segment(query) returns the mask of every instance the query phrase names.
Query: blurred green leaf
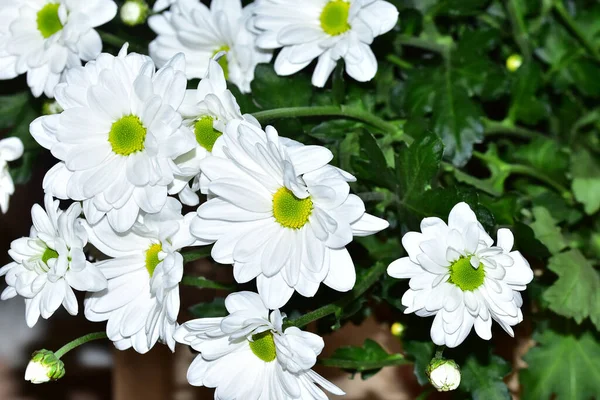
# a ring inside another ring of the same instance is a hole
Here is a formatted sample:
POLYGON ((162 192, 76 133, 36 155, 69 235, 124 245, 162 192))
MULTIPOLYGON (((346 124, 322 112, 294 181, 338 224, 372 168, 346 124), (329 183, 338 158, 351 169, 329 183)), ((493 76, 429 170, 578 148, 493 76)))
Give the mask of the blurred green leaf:
POLYGON ((20 92, 12 95, 0 96, 0 129, 4 129, 9 128, 15 125, 19 122, 19 116, 26 105, 30 98, 29 92, 20 92))
POLYGON ((300 73, 290 76, 278 76, 271 65, 267 64, 260 64, 256 67, 254 79, 251 84, 253 100, 261 109, 271 109, 287 107, 297 107, 310 105, 313 89, 309 78, 305 74, 300 73))
POLYGON ((478 359, 475 355, 471 355, 467 359, 461 366, 461 378, 460 389, 470 393, 473 400, 503 400, 512 398, 506 385, 502 380, 511 370, 511 366, 507 361, 500 357, 495 355, 491 355, 485 360, 478 359))
POLYGON ((562 234, 560 229, 555 222, 548 210, 542 207, 534 207, 532 211, 535 220, 536 221, 530 224, 531 227, 535 233, 536 238, 542 242, 550 251, 553 255, 566 248, 567 244, 562 234))
POLYGON ((189 310, 194 317, 201 318, 226 317, 229 314, 225 306, 225 299, 217 297, 210 302, 203 303, 199 303, 190 307, 189 310))
POLYGON ((572 189, 576 199, 583 204, 586 214, 590 215, 596 213, 600 208, 600 162, 597 156, 595 157, 588 151, 584 149, 580 149, 572 154, 571 161, 572 189))
POLYGON ((409 340, 403 342, 403 348, 408 357, 414 363, 414 373, 420 385, 424 385, 428 383, 428 377, 426 373, 426 369, 434 355, 436 346, 430 341, 425 341, 409 340))

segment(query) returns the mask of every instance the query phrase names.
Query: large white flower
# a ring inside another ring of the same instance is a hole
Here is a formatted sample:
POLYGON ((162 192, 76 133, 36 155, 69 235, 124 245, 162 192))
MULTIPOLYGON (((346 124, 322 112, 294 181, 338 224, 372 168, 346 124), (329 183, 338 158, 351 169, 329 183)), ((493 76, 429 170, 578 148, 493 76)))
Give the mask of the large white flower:
POLYGON ((126 45, 116 57, 104 53, 86 66, 68 70, 65 81, 56 88, 56 99, 64 110, 61 114, 40 117, 31 124, 30 130, 35 139, 61 161, 48 172, 44 180, 44 190, 61 199, 69 198, 84 201, 84 213, 89 223, 94 224, 106 215, 111 226, 119 232, 124 232, 132 226, 141 210, 148 213, 158 213, 166 202, 168 187, 174 180, 174 175, 183 173, 173 160, 195 147, 194 134, 182 124, 182 117, 177 111, 184 98, 187 81, 184 73, 185 59, 179 54, 157 72, 151 58, 134 53, 127 55, 126 45))
POLYGON ((337 395, 343 395, 344 392, 312 370, 317 358, 324 346, 322 338, 312 333, 302 331, 295 326, 282 330, 282 314, 277 310, 270 313, 257 294, 250 292, 231 293, 224 302, 230 315, 224 318, 209 318, 193 320, 182 325, 175 334, 175 338, 178 342, 187 344, 200 353, 195 359, 188 370, 187 378, 191 385, 216 388, 215 399, 224 400, 285 400, 298 399, 307 400, 328 398, 321 388, 337 395))
POLYGON ((434 344, 455 347, 462 343, 473 327, 480 337, 487 340, 491 338, 492 319, 496 321, 513 337, 512 327, 523 320, 521 309, 522 298, 520 293, 533 278, 533 273, 528 263, 518 251, 511 251, 515 239, 509 229, 499 229, 496 246, 478 221, 474 213, 466 203, 459 203, 450 212, 448 224, 438 218, 425 218, 421 223, 421 232, 407 232, 401 241, 409 256, 395 261, 388 267, 388 274, 396 278, 410 278, 410 288, 402 298, 402 304, 407 307, 404 313, 413 313, 424 317, 436 315, 430 332, 434 344))
POLYGON ((353 78, 362 82, 371 80, 377 72, 377 61, 370 47, 375 37, 390 31, 396 24, 398 17, 398 11, 392 4, 381 0, 303 0, 300 6, 297 0, 260 0, 254 10, 255 16, 254 23, 257 28, 263 31, 257 39, 258 46, 265 49, 273 49, 282 48, 275 62, 275 72, 284 76, 293 74, 306 67, 317 57, 318 62, 312 77, 313 86, 323 87, 340 58, 344 59, 346 72, 353 78))
POLYGON ((180 309, 179 284, 183 275, 183 258, 179 251, 183 247, 201 244, 189 234, 189 224, 194 214, 181 215, 181 204, 173 198, 169 198, 163 209, 158 214, 140 215, 136 224, 126 233, 116 233, 105 219, 93 226, 86 224, 91 244, 111 259, 99 261, 96 265, 108 280, 108 287, 103 291, 89 295, 85 301, 85 317, 92 321, 108 321, 107 334, 118 349, 123 350, 132 347, 139 353, 146 353, 159 340, 166 343, 174 350, 173 334, 177 326, 176 320, 180 309))
POLYGON ((15 189, 14 185, 8 166, 8 162, 14 161, 18 159, 23 155, 24 147, 22 141, 16 137, 10 137, 5 139, 0 140, 0 210, 4 215, 8 210, 10 196, 14 195, 15 189))
POLYGON ((54 90, 65 70, 81 65, 81 60, 88 61, 96 58, 102 52, 102 42, 98 33, 93 29, 108 22, 114 18, 117 12, 117 7, 113 0, 0 0, 0 79, 10 79, 27 72, 27 82, 35 97, 39 97, 43 92, 49 97, 54 97, 54 90))
POLYGON ((175 175, 175 181, 169 191, 170 195, 178 193, 182 202, 187 205, 196 205, 200 202, 197 193, 201 188, 206 191, 207 180, 200 172, 200 161, 210 155, 216 140, 221 136, 229 122, 235 120, 245 120, 259 127, 261 126, 256 119, 248 114, 242 115, 238 104, 234 96, 227 88, 223 70, 216 60, 210 59, 207 74, 199 83, 197 90, 187 90, 180 112, 184 118, 184 124, 194 131, 197 144, 194 149, 178 158, 176 162, 182 171, 183 175, 175 175), (191 187, 186 184, 192 179, 191 187))
POLYGON ((219 60, 225 72, 226 79, 237 85, 242 92, 250 92, 250 83, 253 79, 256 65, 260 63, 269 63, 273 54, 255 46, 256 35, 247 28, 254 4, 242 8, 241 0, 211 0, 210 9, 198 0, 176 0, 169 11, 149 18, 148 23, 158 36, 149 46, 149 53, 158 65, 163 65, 175 54, 181 52, 185 54, 188 61, 187 75, 189 79, 205 77, 210 58, 221 51, 225 51, 227 55, 219 60))
POLYGON ((348 182, 355 180, 353 176, 328 164, 334 156, 329 150, 320 146, 307 146, 279 136, 273 127, 267 127, 265 131, 244 121, 231 121, 227 126, 224 134, 214 145, 212 154, 201 162, 202 171, 210 181, 208 186, 209 200, 198 208, 198 215, 191 227, 192 234, 201 239, 216 242, 212 250, 212 256, 217 262, 234 265, 234 277, 241 284, 257 277, 258 290, 268 308, 279 308, 287 302, 295 290, 304 296, 314 296, 321 282, 338 291, 348 291, 354 287, 356 276, 352 259, 345 247, 356 236, 370 235, 388 227, 388 222, 365 213, 364 203, 356 195, 350 194, 348 182))
POLYGON ((71 315, 77 315, 78 305, 73 289, 94 292, 104 289, 108 283, 100 271, 86 260, 83 248, 87 243, 87 235, 79 217, 81 213, 81 203, 74 203, 65 211, 59 210, 59 201, 54 201, 50 195, 45 195, 45 211, 37 203, 31 210, 33 224, 30 237, 18 239, 12 242, 9 254, 14 261, 0 269, 0 276, 6 275, 7 288, 2 292, 1 299, 5 300, 19 295, 25 297, 26 311, 26 323, 32 328, 41 316, 47 320, 62 304, 71 315))

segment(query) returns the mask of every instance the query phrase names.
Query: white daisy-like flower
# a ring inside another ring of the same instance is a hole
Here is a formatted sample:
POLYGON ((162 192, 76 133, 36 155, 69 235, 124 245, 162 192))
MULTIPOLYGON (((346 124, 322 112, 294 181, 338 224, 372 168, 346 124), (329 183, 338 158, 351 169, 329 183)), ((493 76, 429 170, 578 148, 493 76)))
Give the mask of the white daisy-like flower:
POLYGON ((96 265, 108 280, 108 286, 104 291, 88 295, 85 301, 85 317, 91 321, 107 321, 107 334, 118 349, 123 350, 133 347, 138 353, 146 353, 159 340, 166 343, 173 351, 175 345, 173 334, 178 326, 176 322, 180 307, 179 284, 183 275, 183 257, 179 252, 180 248, 201 244, 189 234, 189 225, 194 213, 181 216, 181 203, 170 197, 162 210, 156 214, 140 215, 136 224, 126 233, 115 232, 106 219, 93 226, 85 224, 89 234, 91 244, 104 254, 114 258, 97 262, 96 265))
POLYGON ((216 388, 215 399, 224 400, 257 400, 328 399, 322 388, 336 395, 344 395, 344 392, 311 369, 315 363, 324 346, 322 338, 312 333, 302 331, 295 326, 282 330, 282 319, 286 316, 277 310, 270 313, 257 294, 252 292, 237 292, 229 295, 224 302, 230 315, 224 318, 208 318, 192 320, 180 326, 175 334, 176 341, 189 345, 200 354, 195 358, 188 371, 187 378, 191 385, 216 388))
POLYGON ((199 204, 199 198, 196 192, 201 190, 206 193, 207 180, 200 172, 200 161, 210 155, 216 140, 221 136, 229 122, 235 120, 244 120, 259 127, 261 126, 256 119, 249 114, 242 115, 238 104, 232 93, 228 90, 223 70, 216 60, 210 59, 206 77, 201 80, 196 90, 187 90, 183 103, 179 109, 184 119, 184 124, 194 131, 197 144, 194 149, 178 158, 176 162, 182 171, 184 175, 176 175, 175 180, 169 190, 170 194, 178 194, 183 203, 190 206, 199 204), (192 180, 191 188, 187 183, 192 180))
POLYGON ((151 58, 134 53, 127 55, 126 45, 116 57, 104 53, 86 66, 72 69, 66 73, 66 81, 56 88, 56 99, 64 111, 60 114, 40 117, 31 124, 30 131, 35 139, 61 161, 48 172, 44 180, 44 190, 58 198, 82 201, 87 221, 93 225, 106 215, 111 226, 120 233, 128 230, 134 223, 140 211, 155 213, 161 210, 167 199, 168 186, 173 183, 175 174, 183 173, 173 160, 195 148, 194 134, 182 123, 182 117, 177 111, 183 100, 187 82, 184 71, 186 59, 179 54, 157 72, 151 58))
POLYGON ((334 156, 329 150, 320 146, 306 146, 286 138, 279 138, 277 131, 269 125, 265 131, 244 121, 231 121, 213 147, 212 155, 201 161, 201 169, 210 182, 208 186, 209 200, 198 208, 198 217, 192 222, 191 233, 202 240, 216 242, 212 250, 212 256, 217 262, 234 265, 234 276, 237 282, 244 283, 256 278, 258 290, 268 308, 279 308, 287 302, 295 290, 305 297, 314 296, 321 282, 338 291, 349 291, 354 287, 356 276, 353 261, 345 246, 356 236, 366 236, 387 228, 388 222, 368 214, 361 199, 350 193, 348 182, 356 180, 352 175, 328 164, 334 156))
POLYGON ((511 327, 522 321, 522 298, 520 293, 533 278, 533 273, 526 259, 517 251, 511 251, 515 239, 509 229, 499 229, 496 246, 478 221, 474 213, 466 203, 459 203, 451 210, 447 224, 439 218, 424 218, 421 223, 421 232, 408 232, 401 240, 409 256, 395 261, 388 267, 388 275, 397 278, 410 278, 410 288, 402 298, 402 303, 406 308, 405 313, 415 313, 421 317, 435 316, 431 330, 431 338, 435 344, 456 347, 464 341, 473 327, 480 337, 487 340, 491 338, 492 319, 498 322, 507 333, 514 335, 511 327))
POLYGON ((74 203, 65 211, 59 210, 59 201, 54 201, 51 196, 45 195, 45 211, 37 203, 31 210, 33 225, 30 236, 12 241, 9 254, 14 261, 0 269, 0 276, 6 275, 7 288, 2 292, 1 299, 6 300, 19 295, 25 298, 27 326, 33 327, 41 316, 47 320, 62 304, 71 315, 77 315, 78 305, 73 289, 94 292, 104 289, 107 285, 107 281, 98 269, 86 260, 83 248, 89 240, 80 219, 81 207, 80 203, 74 203))
POLYGON ((8 163, 17 160, 23 155, 24 147, 22 141, 16 137, 11 137, 0 140, 0 210, 4 215, 8 210, 10 197, 14 194, 15 190, 14 184, 9 170, 8 163))
POLYGON ((275 70, 278 75, 287 76, 306 68, 316 57, 318 62, 312 77, 313 86, 323 87, 331 74, 340 58, 344 59, 346 72, 354 79, 361 82, 369 81, 375 76, 378 66, 377 61, 370 47, 375 37, 390 31, 397 24, 398 12, 395 6, 383 0, 304 0, 300 6, 297 0, 260 0, 254 11, 254 26, 262 31, 257 40, 257 46, 266 49, 282 48, 275 61, 275 70))
POLYGON ((118 11, 114 0, 0 0, 0 79, 10 79, 27 72, 27 82, 35 97, 39 97, 43 92, 49 97, 54 97, 54 90, 65 70, 81 65, 81 60, 87 61, 95 59, 102 52, 102 42, 100 36, 93 28, 103 25, 113 19, 118 11))
POLYGON ((187 75, 189 79, 205 77, 209 62, 213 56, 222 51, 227 53, 219 61, 225 73, 225 78, 239 87, 242 92, 250 92, 250 83, 253 79, 256 65, 260 63, 268 63, 272 57, 272 53, 255 46, 256 34, 248 29, 249 21, 255 6, 252 4, 243 8, 240 0, 212 0, 209 8, 197 0, 177 0, 168 12, 153 16, 148 21, 150 27, 159 36, 149 45, 149 53, 159 66, 164 64, 177 53, 181 52, 185 54, 188 61, 187 75))

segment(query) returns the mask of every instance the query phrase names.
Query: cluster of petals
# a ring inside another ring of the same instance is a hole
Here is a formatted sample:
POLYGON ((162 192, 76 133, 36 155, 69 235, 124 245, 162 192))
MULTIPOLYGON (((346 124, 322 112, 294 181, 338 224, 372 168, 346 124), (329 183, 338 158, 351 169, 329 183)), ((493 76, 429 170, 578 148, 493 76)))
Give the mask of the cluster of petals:
POLYGON ((24 149, 22 141, 16 137, 11 137, 0 140, 0 210, 4 215, 8 210, 10 198, 14 193, 15 191, 14 183, 8 167, 8 163, 17 160, 23 155, 24 149))

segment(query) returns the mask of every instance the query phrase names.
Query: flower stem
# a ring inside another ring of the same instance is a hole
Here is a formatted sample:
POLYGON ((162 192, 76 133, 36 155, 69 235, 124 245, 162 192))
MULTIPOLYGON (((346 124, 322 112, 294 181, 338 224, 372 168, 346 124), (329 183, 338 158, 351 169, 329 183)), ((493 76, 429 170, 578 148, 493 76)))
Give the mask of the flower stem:
POLYGON ((184 285, 196 287, 198 288, 215 289, 230 291, 235 290, 236 286, 229 284, 223 284, 218 282, 212 281, 203 277, 188 276, 184 276, 181 282, 184 285))
POLYGON ((516 126, 502 122, 484 119, 485 133, 486 136, 505 135, 509 135, 525 139, 548 138, 543 133, 516 126))
POLYGON ((210 255, 212 247, 213 246, 204 246, 204 247, 186 252, 181 253, 183 257, 184 261, 184 263, 188 263, 200 259, 206 258, 210 255))
POLYGON ((404 70, 409 70, 415 68, 412 64, 393 54, 389 54, 386 56, 386 60, 391 63, 404 70))
POLYGON ((54 353, 58 359, 59 359, 67 353, 72 350, 88 342, 96 340, 105 339, 107 338, 107 334, 104 332, 94 332, 96 333, 91 333, 80 337, 66 344, 54 353))
POLYGON ((401 365, 409 363, 402 354, 393 354, 388 356, 385 360, 379 361, 357 360, 344 360, 328 358, 319 360, 320 364, 327 367, 331 367, 343 369, 354 370, 360 372, 378 369, 389 366, 401 365))
POLYGON ((291 326, 302 327, 322 318, 335 313, 341 313, 344 307, 345 307, 361 296, 373 285, 374 285, 385 272, 387 268, 387 264, 383 263, 379 263, 370 269, 361 281, 356 284, 353 290, 345 295, 337 301, 326 305, 295 319, 285 321, 285 326, 287 327, 291 326))
POLYGON ((311 117, 322 116, 335 116, 348 118, 358 120, 370 125, 375 128, 393 135, 403 132, 392 124, 367 111, 352 107, 343 105, 341 106, 326 106, 304 107, 296 107, 282 108, 262 111, 254 113, 253 116, 263 123, 272 120, 282 118, 311 117))

